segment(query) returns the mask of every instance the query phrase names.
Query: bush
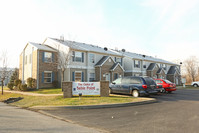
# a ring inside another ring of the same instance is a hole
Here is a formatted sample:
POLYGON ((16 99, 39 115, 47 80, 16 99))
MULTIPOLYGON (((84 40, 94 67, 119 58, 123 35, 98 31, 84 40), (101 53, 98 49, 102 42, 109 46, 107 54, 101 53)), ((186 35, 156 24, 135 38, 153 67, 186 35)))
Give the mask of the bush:
POLYGON ((20 86, 20 90, 23 91, 27 91, 28 89, 27 84, 21 84, 20 86))
POLYGON ((19 79, 15 79, 17 80, 14 80, 14 86, 19 86, 17 85, 22 83, 23 82, 19 79))
POLYGON ((8 83, 7 87, 11 90, 13 90, 14 83, 8 83))
POLYGON ((55 80, 52 82, 53 86, 53 87, 57 88, 58 86, 58 82, 59 81, 55 80))
POLYGON ((21 90, 21 84, 18 84, 17 88, 16 86, 17 90, 21 90))
POLYGON ((35 87, 36 81, 36 80, 30 77, 27 79, 27 87, 30 88, 35 88, 36 86, 35 87))

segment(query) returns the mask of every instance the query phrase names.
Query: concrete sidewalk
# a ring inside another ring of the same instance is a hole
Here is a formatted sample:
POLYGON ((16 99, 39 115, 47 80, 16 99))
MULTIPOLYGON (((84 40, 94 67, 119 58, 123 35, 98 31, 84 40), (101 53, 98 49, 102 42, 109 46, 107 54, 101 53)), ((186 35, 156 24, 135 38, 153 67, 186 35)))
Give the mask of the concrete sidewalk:
MULTIPOLYGON (((3 90, 5 91, 3 92, 13 93, 22 94, 23 95, 36 96, 63 96, 63 94, 41 94, 28 92, 14 91, 3 90)), ((1 92, 1 91, 0 90, 0 92, 1 92)))
POLYGON ((0 132, 3 133, 50 133, 56 133, 54 132, 61 133, 86 133, 90 132, 94 133, 107 132, 105 131, 100 130, 93 128, 91 128, 68 122, 63 120, 59 120, 52 117, 47 116, 37 112, 35 112, 28 110, 8 105, 0 102, 0 132))

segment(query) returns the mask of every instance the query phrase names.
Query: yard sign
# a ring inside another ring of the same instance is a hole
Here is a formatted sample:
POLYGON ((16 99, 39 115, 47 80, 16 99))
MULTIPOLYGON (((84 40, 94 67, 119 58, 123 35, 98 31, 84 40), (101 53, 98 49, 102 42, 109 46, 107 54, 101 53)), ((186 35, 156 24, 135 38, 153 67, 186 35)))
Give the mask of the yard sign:
POLYGON ((82 96, 89 96, 91 95, 96 96, 100 96, 100 82, 73 82, 72 93, 73 96, 79 96, 79 94, 82 94, 82 96))

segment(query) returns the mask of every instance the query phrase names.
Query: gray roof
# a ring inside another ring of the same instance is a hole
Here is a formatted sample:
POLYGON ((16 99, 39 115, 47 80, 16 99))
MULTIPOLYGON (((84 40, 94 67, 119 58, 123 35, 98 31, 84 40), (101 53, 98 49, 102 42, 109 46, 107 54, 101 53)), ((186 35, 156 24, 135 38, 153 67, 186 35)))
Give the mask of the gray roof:
POLYGON ((102 66, 106 61, 109 57, 110 56, 103 56, 96 64, 95 66, 102 66))
POLYGON ((150 56, 140 54, 129 52, 124 52, 124 53, 121 51, 117 51, 127 57, 129 57, 135 59, 143 60, 148 61, 152 61, 158 63, 163 63, 168 64, 177 65, 179 64, 174 63, 161 59, 150 56))
POLYGON ((163 69, 164 68, 159 68, 159 71, 158 69, 157 74, 160 74, 163 69))
POLYGON ((53 38, 49 38, 51 39, 67 46, 73 49, 85 51, 89 51, 93 52, 102 53, 108 55, 113 55, 122 56, 122 54, 110 49, 109 48, 106 52, 104 49, 104 48, 90 44, 82 43, 73 41, 65 40, 63 41, 59 39, 53 38))
POLYGON ((55 50, 46 45, 44 45, 37 43, 29 42, 29 44, 33 45, 35 47, 40 50, 50 51, 55 52, 57 52, 55 50))
POLYGON ((171 66, 167 74, 169 74, 174 75, 176 71, 176 66, 171 66))
POLYGON ((124 70, 122 66, 121 66, 119 62, 115 63, 110 69, 111 71, 115 71, 113 70, 118 66, 120 66, 124 72, 124 70))
POLYGON ((152 71, 154 68, 156 64, 157 63, 150 63, 150 64, 147 69, 147 71, 152 71))

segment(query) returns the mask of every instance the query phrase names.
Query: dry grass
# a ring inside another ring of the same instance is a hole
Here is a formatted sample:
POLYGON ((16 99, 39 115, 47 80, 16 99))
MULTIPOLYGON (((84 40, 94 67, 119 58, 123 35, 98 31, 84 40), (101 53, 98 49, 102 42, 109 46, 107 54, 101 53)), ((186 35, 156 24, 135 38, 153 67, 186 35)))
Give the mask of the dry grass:
POLYGON ((4 93, 4 95, 1 95, 0 93, 0 101, 3 101, 11 97, 21 97, 25 98, 15 103, 11 103, 11 105, 13 105, 21 107, 25 107, 42 106, 66 106, 85 105, 95 105, 106 104, 125 103, 130 102, 143 101, 143 98, 136 98, 124 96, 113 96, 115 95, 108 97, 81 97, 81 99, 78 98, 80 97, 67 98, 63 98, 63 96, 48 96, 50 97, 43 96, 45 97, 39 96, 30 96, 18 94, 12 93, 4 93))

